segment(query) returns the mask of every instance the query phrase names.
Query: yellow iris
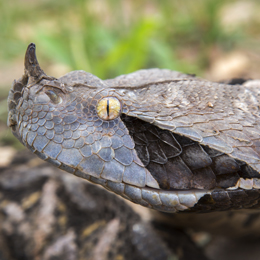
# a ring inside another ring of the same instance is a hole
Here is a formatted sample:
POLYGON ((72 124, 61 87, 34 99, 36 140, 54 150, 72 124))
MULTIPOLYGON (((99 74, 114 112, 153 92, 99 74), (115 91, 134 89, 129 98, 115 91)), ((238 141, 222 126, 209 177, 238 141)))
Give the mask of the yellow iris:
POLYGON ((100 118, 104 120, 112 120, 116 118, 120 115, 121 110, 121 106, 120 102, 117 98, 113 97, 105 97, 98 102, 97 107, 97 113, 100 118))

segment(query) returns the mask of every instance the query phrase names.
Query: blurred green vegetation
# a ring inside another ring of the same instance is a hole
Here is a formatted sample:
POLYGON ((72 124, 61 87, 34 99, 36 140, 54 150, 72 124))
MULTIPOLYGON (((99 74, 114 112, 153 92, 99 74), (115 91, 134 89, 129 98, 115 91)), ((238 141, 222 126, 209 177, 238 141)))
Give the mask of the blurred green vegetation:
MULTIPOLYGON (((188 0, 184 1, 172 0, 120 0, 66 0, 62 1, 42 0, 13 0, 9 1, 0 0, 0 70, 7 65, 12 66, 13 61, 22 60, 27 46, 31 42, 36 43, 38 58, 43 69, 54 64, 64 64, 68 71, 81 69, 92 73, 103 79, 131 72, 139 69, 152 67, 165 68, 200 75, 209 67, 211 57, 216 50, 224 53, 242 46, 259 48, 260 22, 259 16, 260 4, 258 0, 246 1, 253 4, 258 15, 245 22, 239 23, 235 26, 224 21, 223 14, 225 7, 243 1, 211 0, 188 0)), ((0 107, 0 121, 6 121, 6 110, 2 108, 6 103, 6 91, 3 92, 0 107)), ((231 7, 230 15, 234 15, 231 7)), ((6 133, 5 140, 9 140, 6 133)))
POLYGON ((69 0, 61 1, 41 0, 37 1, 29 0, 20 1, 16 0, 9 1, 1 0, 0 5, 0 56, 1 62, 9 62, 18 56, 23 54, 29 42, 36 42, 38 55, 43 60, 50 63, 61 63, 67 65, 71 70, 82 69, 90 72, 102 78, 107 78, 139 69, 151 67, 167 68, 180 71, 200 74, 209 64, 210 52, 217 47, 222 50, 227 51, 255 36, 255 28, 260 25, 260 21, 252 21, 243 26, 239 26, 231 31, 221 24, 220 13, 224 5, 238 1, 214 0, 188 0, 184 1, 156 0, 143 1, 133 0, 118 1, 114 0, 69 0))

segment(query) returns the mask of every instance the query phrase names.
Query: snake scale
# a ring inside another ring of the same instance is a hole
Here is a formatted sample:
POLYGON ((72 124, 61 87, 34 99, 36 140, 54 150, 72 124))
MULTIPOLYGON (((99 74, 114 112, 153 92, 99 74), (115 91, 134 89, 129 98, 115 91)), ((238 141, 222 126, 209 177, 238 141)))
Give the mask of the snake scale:
POLYGON ((215 83, 189 75, 164 69, 154 69, 142 70, 112 79, 104 80, 84 71, 73 71, 57 79, 46 75, 40 67, 36 57, 34 44, 30 44, 26 50, 24 75, 18 80, 14 82, 8 98, 9 113, 8 124, 15 136, 36 155, 59 168, 91 182, 98 184, 128 200, 146 207, 167 213, 228 211, 237 209, 255 213, 260 206, 260 122, 259 118, 260 84, 256 79, 235 85, 215 83))

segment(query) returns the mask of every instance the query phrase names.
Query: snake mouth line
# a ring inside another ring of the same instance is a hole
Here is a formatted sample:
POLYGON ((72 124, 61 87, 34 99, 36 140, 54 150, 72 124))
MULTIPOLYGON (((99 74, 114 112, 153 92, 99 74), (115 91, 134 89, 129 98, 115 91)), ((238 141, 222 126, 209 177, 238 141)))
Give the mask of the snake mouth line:
MULTIPOLYGON (((93 177, 88 175, 87 179, 91 182, 101 185, 110 191, 116 193, 124 198, 129 200, 137 204, 157 210, 172 213, 184 211, 189 211, 196 206, 204 208, 200 203, 201 199, 204 204, 204 200, 212 202, 215 199, 218 205, 218 200, 222 201, 224 197, 224 201, 231 198, 228 197, 235 191, 239 193, 241 192, 243 193, 249 191, 256 190, 260 190, 260 179, 257 178, 247 179, 240 178, 236 186, 225 189, 221 188, 216 188, 208 190, 204 189, 204 190, 193 189, 185 190, 165 190, 157 189, 150 187, 142 187, 142 188, 127 184, 121 183, 117 183, 110 181, 93 177)), ((84 176, 75 174, 86 179, 86 173, 84 176)))

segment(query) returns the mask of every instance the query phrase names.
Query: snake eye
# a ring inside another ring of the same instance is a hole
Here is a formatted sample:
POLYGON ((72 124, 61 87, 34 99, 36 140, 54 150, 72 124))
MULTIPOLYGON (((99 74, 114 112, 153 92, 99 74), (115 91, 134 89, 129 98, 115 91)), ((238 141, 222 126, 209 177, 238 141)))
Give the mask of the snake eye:
POLYGON ((105 97, 98 102, 97 107, 97 113, 100 118, 104 120, 112 120, 116 118, 120 115, 121 110, 121 106, 120 102, 117 98, 113 97, 105 97))
POLYGON ((60 96, 59 97, 57 93, 51 90, 48 90, 44 92, 49 96, 49 97, 54 104, 60 104, 62 102, 62 98, 60 96))

